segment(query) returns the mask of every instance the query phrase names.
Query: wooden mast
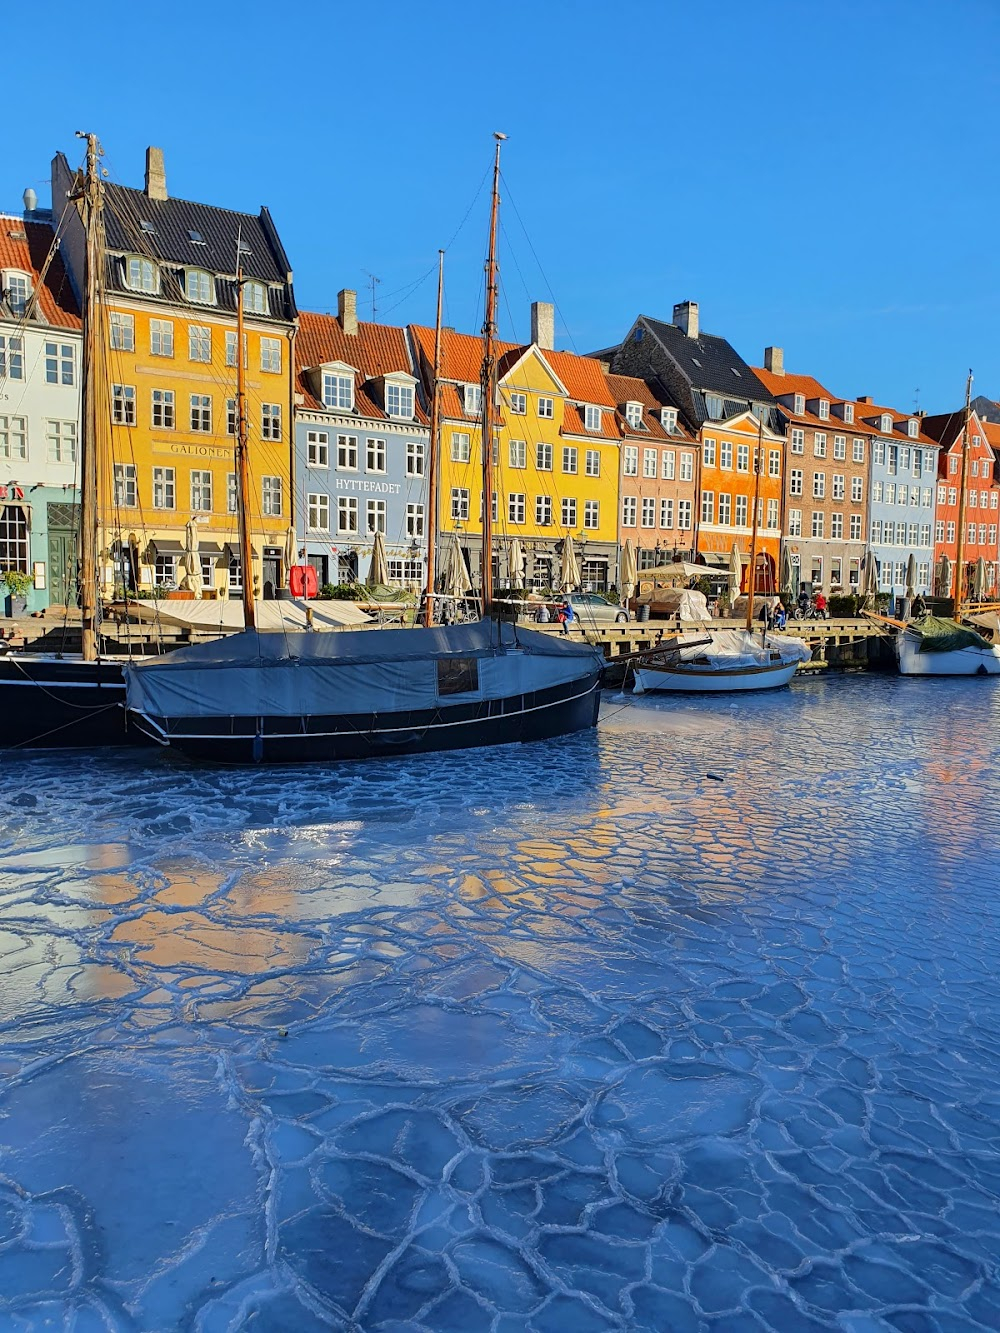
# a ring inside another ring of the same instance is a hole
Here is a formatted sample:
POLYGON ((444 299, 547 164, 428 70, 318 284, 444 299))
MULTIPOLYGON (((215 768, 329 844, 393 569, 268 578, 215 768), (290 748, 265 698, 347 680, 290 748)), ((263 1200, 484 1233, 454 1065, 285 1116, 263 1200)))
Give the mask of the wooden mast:
POLYGON ((251 539, 249 506, 250 484, 244 355, 244 281, 241 232, 237 240, 236 280, 237 284, 237 340, 236 352, 237 374, 236 407, 236 478, 243 610, 245 627, 249 629, 255 628, 255 604, 253 582, 253 556, 251 539))
POLYGON ((966 397, 964 408, 960 478, 956 563, 956 584, 954 614, 955 621, 960 624, 963 595, 965 536, 966 494, 969 454, 969 427, 973 376, 970 368, 967 380, 966 397))
POLYGON ((104 351, 103 307, 101 302, 104 274, 103 216, 104 188, 99 176, 98 161, 101 152, 96 135, 79 133, 78 137, 86 139, 86 165, 83 180, 74 194, 84 221, 86 244, 83 332, 80 544, 79 561, 82 653, 83 661, 96 661, 99 654, 98 629, 98 535, 99 453, 98 442, 101 419, 100 379, 97 368, 104 351))
POLYGON ((495 151, 488 255, 486 267, 486 297, 484 327, 484 352, 481 376, 483 401, 482 410, 483 493, 482 548, 482 572, 481 583, 483 616, 489 615, 493 599, 493 574, 492 570, 493 528, 492 500, 493 494, 493 453, 498 374, 496 346, 497 328, 496 314, 498 278, 497 253, 497 226, 499 199, 500 150, 506 135, 495 131, 495 151))
POLYGON ((443 292, 443 268, 444 250, 439 250, 439 267, 435 335, 434 363, 430 407, 430 432, 428 458, 428 484, 427 569, 425 591, 424 625, 429 629, 433 623, 433 599, 435 580, 435 543, 438 518, 439 388, 441 369, 442 314, 443 292))
POLYGON ((758 417, 758 440, 754 450, 754 466, 755 484, 754 488, 752 530, 750 557, 750 570, 748 579, 747 594, 746 631, 752 632, 752 627, 755 583, 758 528, 758 508, 760 485, 761 457, 763 450, 763 421, 758 417))

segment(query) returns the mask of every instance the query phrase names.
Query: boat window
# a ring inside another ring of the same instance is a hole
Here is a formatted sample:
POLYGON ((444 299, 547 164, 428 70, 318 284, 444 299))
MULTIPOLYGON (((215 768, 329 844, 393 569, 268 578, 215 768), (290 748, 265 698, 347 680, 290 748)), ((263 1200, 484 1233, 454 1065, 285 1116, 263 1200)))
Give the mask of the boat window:
POLYGON ((475 691, 479 688, 477 659, 451 659, 438 661, 438 691, 441 696, 475 691))

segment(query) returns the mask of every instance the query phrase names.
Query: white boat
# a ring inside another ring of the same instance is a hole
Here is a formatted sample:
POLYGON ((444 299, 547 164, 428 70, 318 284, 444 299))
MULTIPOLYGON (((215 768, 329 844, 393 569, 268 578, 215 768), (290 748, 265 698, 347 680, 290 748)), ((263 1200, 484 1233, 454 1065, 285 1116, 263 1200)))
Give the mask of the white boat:
POLYGON ((676 653, 656 658, 635 668, 635 692, 741 692, 780 688, 791 682, 800 662, 810 660, 812 649, 801 639, 770 634, 756 635, 744 630, 705 630, 692 641, 678 640, 676 653))
POLYGON ((935 617, 926 617, 912 622, 896 634, 895 644, 900 674, 907 676, 973 676, 1000 675, 1000 647, 989 643, 973 630, 935 617))

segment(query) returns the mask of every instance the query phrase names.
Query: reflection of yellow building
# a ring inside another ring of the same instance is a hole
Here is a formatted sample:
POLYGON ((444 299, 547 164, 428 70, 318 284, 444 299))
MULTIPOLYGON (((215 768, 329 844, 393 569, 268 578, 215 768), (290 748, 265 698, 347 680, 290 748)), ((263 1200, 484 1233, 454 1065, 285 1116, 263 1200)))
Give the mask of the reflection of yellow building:
MULTIPOLYGON (((510 581, 508 557, 512 540, 517 536, 526 559, 525 582, 547 588, 558 580, 563 539, 571 534, 580 562, 583 581, 600 590, 616 580, 619 434, 614 401, 599 361, 552 350, 552 307, 538 305, 533 308, 534 341, 530 345, 499 344, 499 424, 494 452, 495 478, 494 531, 499 551, 493 554, 499 587, 510 581)), ((456 533, 477 584, 482 555, 481 340, 446 330, 442 338, 440 480, 437 531, 442 538, 456 533)), ((428 389, 433 376, 434 330, 414 327, 411 332, 420 370, 428 389)))
MULTIPOLYGON (((270 595, 287 580, 282 557, 291 520, 292 374, 296 315, 288 263, 266 208, 255 216, 169 198, 160 150, 148 149, 145 190, 105 186, 107 308, 104 323, 108 411, 111 421, 111 459, 103 459, 98 473, 106 580, 169 586, 188 582, 183 560, 188 520, 196 521, 201 578, 189 582, 224 591, 241 588, 236 520, 235 445, 237 245, 244 270, 245 364, 252 483, 249 504, 255 557, 254 582, 259 595, 270 595)), ((83 286, 82 254, 74 231, 66 247, 76 287, 83 286)), ((70 188, 68 166, 60 155, 53 168, 53 195, 70 188)))

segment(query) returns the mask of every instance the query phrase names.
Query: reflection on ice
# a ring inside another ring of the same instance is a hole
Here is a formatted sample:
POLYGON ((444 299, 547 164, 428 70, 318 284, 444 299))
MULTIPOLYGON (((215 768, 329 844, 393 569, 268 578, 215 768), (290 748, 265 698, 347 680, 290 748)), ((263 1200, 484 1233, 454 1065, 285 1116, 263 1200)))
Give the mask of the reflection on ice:
POLYGON ((599 732, 554 745, 296 773, 183 771, 156 757, 5 756, 0 873, 0 1154, 0 1328, 262 1330, 348 1329, 554 1333, 564 1330, 952 1330, 1000 1327, 998 1120, 1000 993, 993 957, 1000 785, 995 744, 1000 695, 993 683, 868 680, 806 682, 783 694, 736 702, 611 701, 599 732))

